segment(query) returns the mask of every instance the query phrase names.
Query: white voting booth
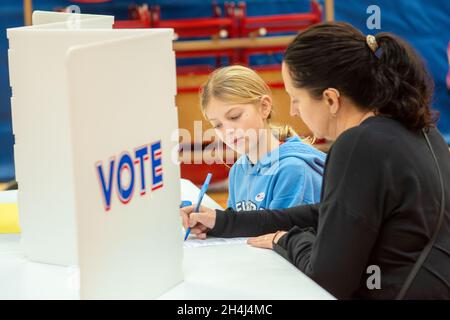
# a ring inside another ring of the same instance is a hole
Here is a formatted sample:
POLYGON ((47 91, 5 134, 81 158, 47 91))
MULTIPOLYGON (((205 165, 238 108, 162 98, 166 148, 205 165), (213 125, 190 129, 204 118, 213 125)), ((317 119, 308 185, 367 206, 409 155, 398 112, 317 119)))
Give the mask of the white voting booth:
POLYGON ((113 17, 37 12, 33 13, 33 26, 8 29, 12 115, 15 144, 16 178, 19 184, 18 204, 20 217, 22 249, 31 261, 63 265, 80 265, 80 298, 156 298, 182 280, 182 237, 178 209, 180 196, 179 181, 179 167, 170 159, 175 143, 170 137, 177 128, 175 62, 172 46, 173 31, 168 29, 150 30, 112 30, 113 17))

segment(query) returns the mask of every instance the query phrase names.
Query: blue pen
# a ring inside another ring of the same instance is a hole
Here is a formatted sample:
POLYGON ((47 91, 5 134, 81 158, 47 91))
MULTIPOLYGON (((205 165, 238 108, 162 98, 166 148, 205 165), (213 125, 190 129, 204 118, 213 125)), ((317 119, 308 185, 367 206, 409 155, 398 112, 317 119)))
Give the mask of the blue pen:
MULTIPOLYGON (((194 213, 195 212, 199 212, 200 207, 202 199, 208 188, 212 175, 213 174, 209 173, 208 174, 200 191, 198 200, 196 206, 194 213)), ((184 240, 186 240, 188 237, 190 233, 190 227, 187 228, 184 240)))

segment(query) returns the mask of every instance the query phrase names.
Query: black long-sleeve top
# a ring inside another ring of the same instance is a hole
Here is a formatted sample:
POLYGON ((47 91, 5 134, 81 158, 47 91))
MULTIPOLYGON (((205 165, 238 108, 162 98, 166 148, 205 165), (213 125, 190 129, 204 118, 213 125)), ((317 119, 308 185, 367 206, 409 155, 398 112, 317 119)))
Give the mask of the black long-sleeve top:
MULTIPOLYGON (((281 210, 252 211, 241 213, 217 210, 215 227, 208 234, 224 237, 257 236, 281 230, 290 231, 273 247, 275 251, 287 259, 337 298, 391 299, 395 298, 413 265, 435 229, 439 211, 441 192, 436 166, 422 133, 409 131, 397 121, 381 116, 367 118, 358 126, 347 130, 339 136, 331 148, 327 159, 320 203, 281 210), (381 288, 377 289, 377 283, 374 279, 375 271, 368 266, 379 266, 381 288)), ((432 128, 428 135, 442 171, 445 187, 445 220, 435 245, 405 297, 412 299, 442 298, 450 300, 450 159, 448 147, 437 129, 432 128)))

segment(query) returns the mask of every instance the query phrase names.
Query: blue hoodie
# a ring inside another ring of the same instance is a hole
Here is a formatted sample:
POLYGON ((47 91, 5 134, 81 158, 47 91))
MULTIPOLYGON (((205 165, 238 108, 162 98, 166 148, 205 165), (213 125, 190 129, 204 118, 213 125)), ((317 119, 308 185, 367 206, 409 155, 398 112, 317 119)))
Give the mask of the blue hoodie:
POLYGON ((281 209, 303 204, 319 203, 322 182, 322 178, 326 155, 313 147, 302 142, 298 136, 290 138, 278 148, 265 155, 256 164, 252 164, 246 155, 242 155, 231 168, 229 175, 229 196, 227 205, 237 211, 261 210, 266 209, 281 209))

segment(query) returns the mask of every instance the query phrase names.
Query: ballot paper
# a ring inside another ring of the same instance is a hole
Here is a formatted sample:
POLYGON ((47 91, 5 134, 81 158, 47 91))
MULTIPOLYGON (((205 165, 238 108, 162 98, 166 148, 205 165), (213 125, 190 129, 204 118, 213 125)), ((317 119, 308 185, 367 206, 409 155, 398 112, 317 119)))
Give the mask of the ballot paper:
POLYGON ((233 245, 246 244, 248 239, 247 237, 227 238, 221 238, 209 237, 205 239, 204 240, 195 238, 195 236, 190 236, 184 243, 184 248, 193 248, 205 246, 229 245, 233 245))
MULTIPOLYGON (((190 235, 188 239, 184 243, 184 248, 193 248, 205 246, 230 245, 242 244, 246 244, 248 238, 244 237, 232 238, 223 238, 209 237, 206 239, 197 239, 194 235, 190 235)), ((195 204, 198 199, 198 195, 201 190, 190 181, 185 179, 181 179, 181 200, 183 201, 188 200, 195 204)), ((220 205, 207 195, 203 197, 202 205, 210 208, 214 209, 225 210, 220 205)), ((182 233, 184 237, 185 231, 182 227, 182 233)))

